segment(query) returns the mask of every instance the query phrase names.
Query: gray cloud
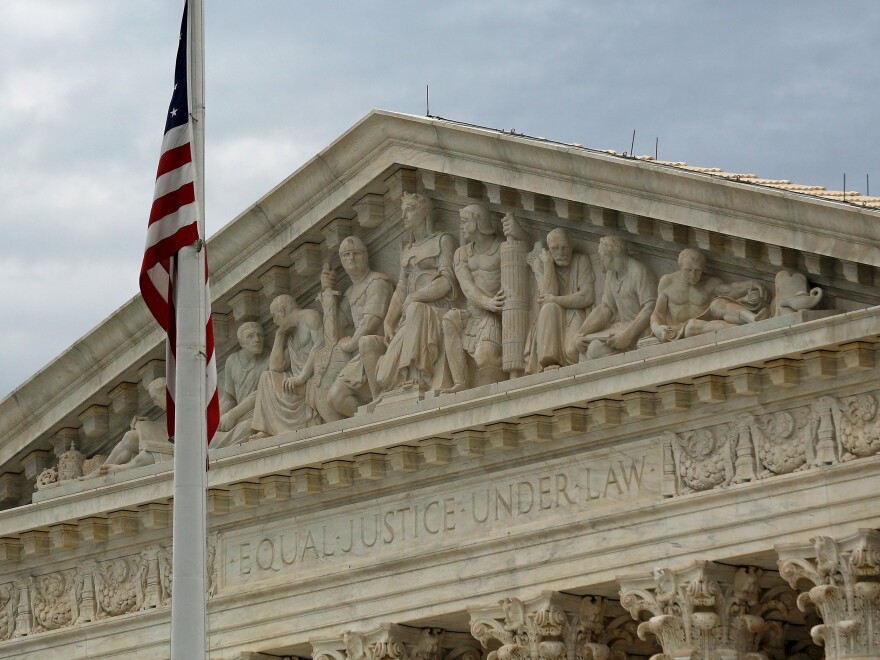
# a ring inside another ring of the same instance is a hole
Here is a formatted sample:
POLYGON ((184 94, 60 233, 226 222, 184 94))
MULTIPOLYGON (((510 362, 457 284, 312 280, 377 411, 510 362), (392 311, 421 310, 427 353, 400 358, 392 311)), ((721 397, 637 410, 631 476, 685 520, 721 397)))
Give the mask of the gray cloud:
MULTIPOLYGON (((872 173, 880 191, 880 137, 875 120, 880 74, 877 69, 880 4, 869 0, 829 3, 816 0, 745 1, 734 4, 676 0, 655 3, 462 1, 427 3, 394 1, 315 3, 263 0, 259 2, 207 2, 207 207, 209 232, 215 231, 375 107, 423 115, 425 83, 431 86, 431 111, 437 115, 602 148, 628 150, 632 129, 637 129, 636 152, 650 154, 659 135, 660 157, 838 188, 845 170, 850 188, 864 189, 864 174, 872 173)), ((115 0, 6 0, 0 4, 0 268, 0 304, 9 318, 0 331, 1 397, 134 294, 172 70, 181 3, 158 0, 122 3, 115 0)))

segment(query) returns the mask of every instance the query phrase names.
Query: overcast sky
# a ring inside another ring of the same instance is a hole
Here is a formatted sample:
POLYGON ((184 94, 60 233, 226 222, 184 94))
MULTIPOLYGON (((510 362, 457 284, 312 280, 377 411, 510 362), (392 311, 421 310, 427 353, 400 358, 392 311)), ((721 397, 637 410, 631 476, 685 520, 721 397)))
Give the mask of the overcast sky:
MULTIPOLYGON (((741 0, 735 3, 699 1, 515 0, 305 2, 292 0, 206 0, 207 233, 213 233, 374 108, 424 115, 424 86, 430 83, 432 115, 626 152, 636 128, 636 153, 653 153, 655 136, 660 138, 659 157, 840 189, 845 171, 849 190, 865 191, 865 174, 870 174, 879 193, 880 1, 741 0)), ((0 398, 9 392, 135 294, 156 165, 172 78, 182 0, 1 0, 0 5, 0 283, 0 398)))

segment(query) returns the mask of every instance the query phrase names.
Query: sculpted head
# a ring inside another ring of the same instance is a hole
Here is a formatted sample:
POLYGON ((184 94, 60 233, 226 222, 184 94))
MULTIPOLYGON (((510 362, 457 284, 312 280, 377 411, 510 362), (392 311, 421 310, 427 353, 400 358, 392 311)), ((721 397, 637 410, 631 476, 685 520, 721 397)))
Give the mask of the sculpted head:
POLYGON ((256 357, 263 353, 264 343, 263 327, 258 323, 252 321, 243 323, 237 330, 237 337, 241 348, 256 357))
POLYGON ((678 262, 681 273, 686 281, 690 284, 697 284, 701 280, 706 264, 706 257, 699 251, 692 248, 686 248, 679 253, 678 262))
POLYGON ((472 240, 476 239, 478 233, 486 235, 495 235, 500 233, 498 223, 493 223, 489 210, 481 204, 471 204, 462 208, 459 212, 461 233, 464 240, 472 240))
POLYGON ((273 299, 270 305, 270 312, 275 323, 280 326, 284 318, 292 311, 299 308, 293 297, 288 294, 282 294, 273 299))
POLYGON ((162 410, 166 410, 166 380, 163 376, 155 379, 149 383, 147 390, 150 397, 154 404, 162 410))
POLYGON ((412 229, 415 223, 424 223, 428 233, 432 233, 433 229, 431 218, 431 204, 430 199, 423 195, 418 193, 411 193, 404 192, 401 201, 401 210, 404 226, 408 229, 412 229))
POLYGON ((618 272, 627 256, 627 245, 623 240, 615 236, 607 236, 601 238, 599 242, 598 254, 601 265, 606 272, 611 271, 618 272))
POLYGON ((368 270, 368 252, 366 246, 361 239, 353 236, 349 236, 340 243, 339 249, 339 253, 342 265, 348 275, 353 278, 357 278, 368 270))
POLYGON ((572 251, 570 238, 566 230, 562 228, 555 228, 548 233, 547 238, 548 249, 555 264, 560 267, 566 267, 571 263, 572 251))

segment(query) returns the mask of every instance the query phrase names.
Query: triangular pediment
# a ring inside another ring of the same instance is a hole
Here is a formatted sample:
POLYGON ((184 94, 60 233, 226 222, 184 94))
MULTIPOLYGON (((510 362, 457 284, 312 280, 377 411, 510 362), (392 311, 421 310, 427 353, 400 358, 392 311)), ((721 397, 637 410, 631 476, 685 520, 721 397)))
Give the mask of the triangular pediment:
MULTIPOLYGON (((345 235, 361 236, 371 251, 371 265, 396 281, 400 247, 404 233, 400 220, 400 195, 421 192, 432 199, 436 226, 457 234, 459 208, 477 201, 497 215, 513 213, 537 242, 554 226, 569 230, 577 248, 592 254, 598 285, 602 277, 594 252, 602 236, 620 236, 658 275, 675 269, 676 256, 685 246, 701 250, 708 258, 709 269, 726 279, 755 279, 772 288, 774 274, 782 269, 800 272, 825 292, 824 308, 846 312, 880 303, 874 284, 880 264, 880 214, 876 210, 580 147, 428 118, 377 111, 371 113, 209 239, 220 363, 237 348, 234 329, 246 319, 271 325, 267 306, 274 295, 288 291, 303 305, 315 305, 320 267, 327 261, 340 275, 340 286, 347 284, 336 250, 345 235)), ((80 429, 85 452, 104 451, 125 425, 124 416, 151 408, 143 392, 132 394, 146 377, 160 372, 163 340, 139 297, 135 297, 0 403, 0 464, 12 471, 32 451, 49 452, 52 437, 80 429), (84 425, 97 429, 85 435, 84 425)))

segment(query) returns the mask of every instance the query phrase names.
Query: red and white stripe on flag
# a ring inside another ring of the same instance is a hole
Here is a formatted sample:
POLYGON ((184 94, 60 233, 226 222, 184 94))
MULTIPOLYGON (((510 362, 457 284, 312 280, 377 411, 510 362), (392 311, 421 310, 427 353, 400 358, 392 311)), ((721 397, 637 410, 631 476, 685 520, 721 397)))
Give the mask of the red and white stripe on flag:
MULTIPOLYGON (((166 347, 167 419, 169 437, 173 440, 175 415, 176 335, 175 307, 177 279, 176 256, 181 249, 199 240, 198 220, 201 207, 196 197, 196 170, 192 154, 193 131, 190 121, 187 76, 187 10, 185 5, 175 71, 175 84, 166 120, 165 133, 156 178, 153 202, 149 218, 146 245, 139 281, 141 292, 150 311, 167 335, 166 347)), ((219 400, 217 388, 217 374, 206 255, 203 281, 200 285, 205 287, 206 351, 206 414, 208 443, 213 437, 219 424, 219 400)))

